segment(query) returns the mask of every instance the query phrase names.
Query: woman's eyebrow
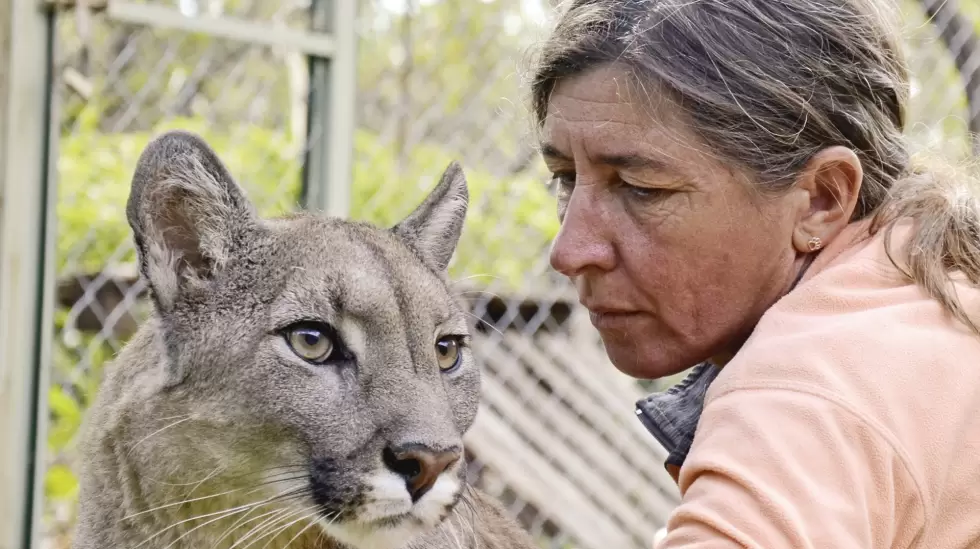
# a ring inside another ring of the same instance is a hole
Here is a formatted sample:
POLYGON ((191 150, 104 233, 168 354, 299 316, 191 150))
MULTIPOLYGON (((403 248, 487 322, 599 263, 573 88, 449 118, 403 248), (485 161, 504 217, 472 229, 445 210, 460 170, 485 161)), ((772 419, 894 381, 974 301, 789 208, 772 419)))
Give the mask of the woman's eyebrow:
POLYGON ((543 143, 540 148, 541 155, 546 159, 557 160, 567 162, 572 162, 573 160, 570 156, 562 152, 555 146, 549 143, 543 143))
MULTIPOLYGON (((593 157, 593 160, 597 163, 613 167, 624 169, 652 169, 660 171, 674 170, 664 161, 637 153, 627 153, 625 154, 600 154, 593 157)), ((541 153, 544 158, 557 161, 569 162, 573 162, 573 158, 559 150, 558 148, 551 144, 546 143, 540 146, 541 153)))
POLYGON ((646 156, 636 153, 630 153, 626 154, 600 154, 595 156, 594 160, 598 163, 618 168, 627 169, 651 169, 661 171, 673 170, 674 169, 662 160, 646 156))

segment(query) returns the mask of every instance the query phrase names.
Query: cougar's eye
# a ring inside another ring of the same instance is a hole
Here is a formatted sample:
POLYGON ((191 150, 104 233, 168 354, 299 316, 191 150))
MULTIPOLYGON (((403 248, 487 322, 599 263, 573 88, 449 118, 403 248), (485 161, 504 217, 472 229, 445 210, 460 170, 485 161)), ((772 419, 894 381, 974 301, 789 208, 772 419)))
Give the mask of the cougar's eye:
POLYGON ((305 360, 316 363, 320 363, 330 358, 334 349, 334 344, 326 328, 312 323, 300 323, 286 329, 284 335, 293 352, 305 360))
POLYGON ((447 373, 451 372, 457 368, 461 362, 460 343, 458 338, 450 336, 444 336, 437 341, 435 346, 439 367, 442 372, 447 373))

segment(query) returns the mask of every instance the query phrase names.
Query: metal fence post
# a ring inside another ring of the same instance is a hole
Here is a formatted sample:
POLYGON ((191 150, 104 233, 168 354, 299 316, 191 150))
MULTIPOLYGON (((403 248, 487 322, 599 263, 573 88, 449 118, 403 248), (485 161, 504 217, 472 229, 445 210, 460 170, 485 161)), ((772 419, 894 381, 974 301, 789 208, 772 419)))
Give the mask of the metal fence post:
POLYGON ((50 259, 53 239, 54 197, 52 166, 51 62, 54 45, 54 15, 43 8, 38 0, 0 0, 0 442, 0 549, 26 549, 38 546, 37 527, 40 520, 43 453, 45 443, 47 368, 52 321, 53 263, 50 259))
POLYGON ((355 116, 357 76, 356 67, 356 0, 313 0, 313 28, 317 31, 330 33, 334 37, 335 49, 332 57, 310 57, 310 88, 308 112, 308 145, 303 177, 304 205, 308 208, 321 211, 330 216, 346 217, 349 213, 355 116))

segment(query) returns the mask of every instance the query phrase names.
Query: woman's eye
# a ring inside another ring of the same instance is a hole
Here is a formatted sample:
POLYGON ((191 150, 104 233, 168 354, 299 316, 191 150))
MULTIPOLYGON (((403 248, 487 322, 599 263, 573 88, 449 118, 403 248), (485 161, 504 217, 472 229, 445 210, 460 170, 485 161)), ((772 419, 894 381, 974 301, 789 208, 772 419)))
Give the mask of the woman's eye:
POLYGON ((311 324, 302 324, 286 329, 285 337, 290 347, 297 356, 312 363, 321 363, 330 358, 333 353, 334 345, 326 329, 311 324))
POLYGON ((632 186, 628 186, 629 192, 638 197, 643 198, 648 198, 657 194, 658 189, 654 189, 632 186))
POLYGON ((575 173, 559 172, 552 173, 551 185, 555 186, 557 191, 560 195, 569 193, 575 184, 575 173))
POLYGON ((639 199, 649 199, 660 198, 666 195, 669 191, 668 190, 661 188, 641 187, 622 182, 622 185, 628 193, 639 199))
POLYGON ((444 373, 448 373, 453 371, 458 368, 461 362, 460 341, 455 337, 445 336, 436 341, 435 347, 439 368, 444 373))
POLYGON ((557 210, 559 222, 563 222, 570 198, 575 185, 575 173, 569 173, 557 172, 553 173, 550 185, 554 190, 557 201, 557 210))

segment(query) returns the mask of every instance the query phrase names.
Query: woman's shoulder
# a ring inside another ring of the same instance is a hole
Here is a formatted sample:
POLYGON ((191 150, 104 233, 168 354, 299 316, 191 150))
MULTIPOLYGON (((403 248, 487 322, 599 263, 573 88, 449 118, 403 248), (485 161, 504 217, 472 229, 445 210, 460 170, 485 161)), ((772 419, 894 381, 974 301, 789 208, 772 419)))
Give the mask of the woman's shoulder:
MULTIPOLYGON (((915 379, 918 374, 935 383, 941 383, 936 375, 955 374, 958 379, 975 376, 980 387, 980 337, 964 324, 952 318, 937 301, 909 279, 891 260, 901 255, 885 252, 886 237, 883 232, 870 237, 857 239, 775 304, 763 316, 752 335, 732 362, 729 377, 744 377, 738 371, 762 369, 751 374, 753 380, 768 370, 774 378, 790 377, 798 382, 808 380, 836 391, 847 389, 837 384, 864 380, 874 387, 863 387, 858 390, 910 383, 908 389, 925 387, 915 379)), ((969 310, 980 310, 980 289, 957 281, 956 294, 969 310)), ((893 251, 904 237, 904 227, 898 227, 890 240, 893 251)))
MULTIPOLYGON (((859 399, 880 392, 915 393, 945 384, 953 391, 967 381, 980 388, 980 338, 965 325, 949 316, 939 303, 905 276, 885 251, 885 236, 879 234, 858 241, 779 301, 763 316, 749 339, 718 381, 720 385, 754 383, 762 381, 804 384, 859 399)), ((958 283, 957 296, 972 310, 980 310, 980 289, 958 283)), ((902 239, 902 233, 897 230, 894 239, 902 239)))
MULTIPOLYGON (((814 396, 863 421, 909 453, 912 468, 937 483, 968 437, 980 436, 980 421, 975 412, 980 403, 980 338, 960 322, 953 320, 942 307, 889 262, 880 236, 866 240, 824 268, 777 303, 765 314, 744 347, 722 370, 707 393, 706 406, 725 395, 741 391, 743 405, 766 390, 803 393, 814 396)), ((980 303, 980 290, 964 285, 958 288, 959 297, 975 311, 980 303)))

